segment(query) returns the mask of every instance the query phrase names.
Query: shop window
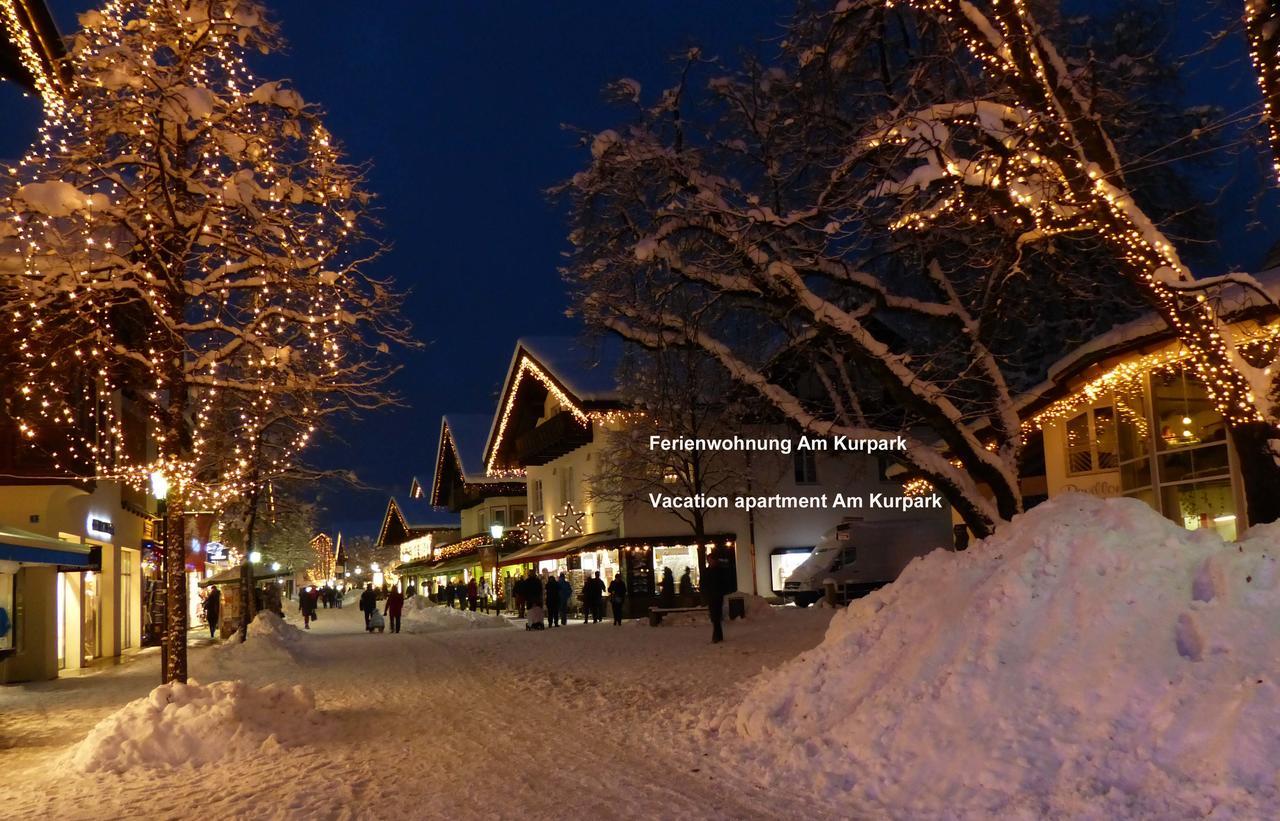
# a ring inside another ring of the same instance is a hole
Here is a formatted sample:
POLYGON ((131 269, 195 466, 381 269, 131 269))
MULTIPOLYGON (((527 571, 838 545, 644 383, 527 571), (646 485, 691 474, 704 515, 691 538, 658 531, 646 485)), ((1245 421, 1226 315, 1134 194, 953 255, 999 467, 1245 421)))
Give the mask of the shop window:
POLYGON ((1158 433, 1156 443, 1159 450, 1171 450, 1216 443, 1226 443, 1226 429, 1222 416, 1216 409, 1202 381, 1189 369, 1179 366, 1171 371, 1154 373, 1151 378, 1154 410, 1158 433))
POLYGON ((17 628, 16 619, 16 574, 0 572, 0 618, 0 658, 7 651, 15 649, 17 628))
POLYGON ((793 455, 795 483, 799 485, 818 483, 815 452, 811 450, 797 450, 793 455))
POLYGON ((1087 410, 1067 420, 1066 429, 1067 473, 1073 475, 1115 469, 1118 463, 1115 418, 1115 410, 1109 406, 1087 410))
POLYGON ((771 589, 776 593, 781 594, 786 580, 812 553, 813 547, 791 547, 774 549, 770 556, 770 569, 771 589))
POLYGON ((697 547, 692 545, 682 545, 680 546, 658 546, 653 548, 653 555, 655 578, 662 579, 665 568, 670 568, 678 587, 682 575, 688 568, 695 589, 699 580, 697 547))
POLYGON ((1163 487, 1161 493, 1163 508, 1165 515, 1190 530, 1213 529, 1225 540, 1234 540, 1236 536, 1236 513, 1234 497, 1229 477, 1213 481, 1185 483, 1163 487))

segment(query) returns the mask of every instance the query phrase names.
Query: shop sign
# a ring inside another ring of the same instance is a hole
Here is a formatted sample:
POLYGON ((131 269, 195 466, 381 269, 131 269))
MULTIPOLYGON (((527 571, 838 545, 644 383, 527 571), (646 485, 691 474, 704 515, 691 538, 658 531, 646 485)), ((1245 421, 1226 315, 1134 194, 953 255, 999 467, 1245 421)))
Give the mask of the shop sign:
POLYGON ((215 541, 210 541, 206 548, 206 556, 208 561, 215 562, 227 561, 227 547, 223 543, 215 541))

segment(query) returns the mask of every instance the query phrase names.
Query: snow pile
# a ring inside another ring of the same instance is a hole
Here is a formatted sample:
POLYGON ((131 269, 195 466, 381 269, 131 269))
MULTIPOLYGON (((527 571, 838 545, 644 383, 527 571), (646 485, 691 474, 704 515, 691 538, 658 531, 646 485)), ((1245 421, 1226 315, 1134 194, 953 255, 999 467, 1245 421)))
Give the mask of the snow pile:
POLYGON ((768 619, 773 618, 776 614, 774 608, 766 598, 757 595, 748 594, 741 596, 745 601, 745 615, 747 619, 768 619))
POLYGON ((304 686, 269 685, 259 689, 240 681, 223 681, 203 686, 193 681, 186 684, 174 682, 157 687, 147 696, 129 703, 98 723, 84 740, 70 750, 66 762, 80 772, 110 771, 119 773, 137 768, 163 768, 187 765, 201 766, 302 743, 314 730, 320 719, 312 692, 304 686))
POLYGON ((402 628, 404 632, 417 633, 463 629, 503 628, 513 626, 508 620, 498 615, 487 614, 483 612, 455 609, 431 603, 425 596, 415 596, 406 600, 402 614, 402 628))
POLYGON ((821 645, 752 682, 743 702, 705 723, 705 730, 739 740, 734 752, 762 782, 907 817, 1190 817, 1277 817, 1280 813, 1277 779, 1280 739, 1274 725, 1280 709, 1280 594, 1275 556, 1280 552, 1280 527, 1259 528, 1240 544, 1225 544, 1211 531, 1187 532, 1137 501, 1070 494, 1048 501, 965 553, 938 551, 909 565, 897 582, 855 603, 834 617, 821 645))
POLYGON ((304 652, 302 645, 304 634, 302 630, 289 623, 273 612, 261 610, 249 625, 244 643, 234 635, 217 647, 221 656, 239 661, 266 661, 284 659, 296 662, 304 652))

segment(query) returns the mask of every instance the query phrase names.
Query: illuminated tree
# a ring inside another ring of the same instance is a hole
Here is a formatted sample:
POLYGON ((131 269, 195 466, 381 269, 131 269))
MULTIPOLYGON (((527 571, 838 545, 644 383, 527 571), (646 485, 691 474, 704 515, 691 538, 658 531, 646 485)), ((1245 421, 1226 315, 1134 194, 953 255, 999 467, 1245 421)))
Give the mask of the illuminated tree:
MULTIPOLYGON (((1196 278, 1173 243, 1136 199, 1108 125, 1025 0, 995 0, 981 5, 962 0, 907 0, 904 4, 928 16, 981 64, 994 89, 982 98, 945 101, 881 119, 854 143, 833 180, 868 155, 891 156, 900 166, 899 176, 876 193, 902 202, 895 226, 906 231, 925 230, 941 216, 955 213, 970 214, 975 221, 1007 220, 1019 228, 1018 244, 1030 247, 1061 235, 1095 236, 1111 253, 1114 275, 1131 283, 1176 334, 1231 433, 1241 465, 1250 522, 1257 523, 1280 519, 1280 457, 1276 390, 1280 350, 1265 337, 1247 351, 1220 316, 1219 298, 1227 288, 1259 307, 1280 308, 1255 278, 1242 273, 1196 278)), ((1246 3, 1262 88, 1267 98, 1267 121, 1272 129, 1270 102, 1275 90, 1274 57, 1258 60, 1258 48, 1275 48, 1274 19, 1257 2, 1246 3)), ((841 13, 857 15, 884 8, 882 0, 843 4, 841 13)))
POLYGON ((360 169, 345 163, 316 110, 282 82, 258 82, 242 55, 278 46, 277 32, 256 3, 241 0, 119 0, 83 17, 68 60, 74 85, 64 108, 49 110, 37 145, 16 169, 12 219, 25 263, 21 303, 12 307, 12 320, 25 329, 19 343, 24 377, 17 408, 25 434, 39 445, 43 428, 88 413, 91 433, 66 448, 63 457, 91 462, 97 475, 143 484, 154 473, 167 479, 168 680, 186 679, 186 616, 182 532, 186 510, 217 509, 288 465, 313 434, 318 417, 385 404, 384 383, 393 370, 388 345, 409 340, 396 311, 397 295, 362 270, 379 248, 367 239, 368 205, 360 169), (144 408, 153 429, 154 453, 140 459, 123 449, 118 407, 122 396, 144 408), (269 456, 258 447, 268 426, 274 431, 269 456))
POLYGON ((1246 32, 1249 42, 1251 59, 1263 98, 1263 122, 1266 128, 1276 176, 1280 180, 1280 120, 1276 120, 1280 113, 1280 5, 1274 0, 1244 0, 1244 19, 1246 32))

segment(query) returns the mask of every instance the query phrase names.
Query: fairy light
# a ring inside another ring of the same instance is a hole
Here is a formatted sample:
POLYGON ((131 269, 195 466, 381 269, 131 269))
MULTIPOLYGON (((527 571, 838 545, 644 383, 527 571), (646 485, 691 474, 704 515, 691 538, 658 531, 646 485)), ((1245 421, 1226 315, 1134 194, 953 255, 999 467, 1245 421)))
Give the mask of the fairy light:
POLYGON ((11 41, 18 51, 20 62, 32 78, 48 115, 60 117, 65 113, 66 101, 59 87, 54 60, 50 51, 37 49, 29 28, 24 21, 35 21, 24 0, 0 0, 0 14, 10 34, 11 41), (23 14, 19 15, 18 6, 19 1, 23 7, 23 14))
MULTIPOLYGON (((980 220, 978 211, 968 212, 971 190, 988 190, 1004 196, 1005 206, 990 213, 1018 225, 1026 242, 1060 234, 1093 231, 1112 248, 1131 278, 1147 291, 1149 301, 1186 347, 1187 357, 1214 405, 1232 428, 1266 419, 1259 409, 1263 375, 1243 359, 1224 323, 1201 294, 1192 297, 1197 285, 1175 250, 1118 183, 1118 171, 1097 164, 1113 165, 1113 157, 1092 155, 1078 131, 1091 129, 1095 144, 1107 145, 1107 137, 1061 75, 1064 68, 1044 41, 1023 0, 994 4, 990 20, 965 0, 901 0, 906 5, 936 17, 992 75, 1018 84, 1020 108, 983 100, 935 107, 933 119, 889 125, 862 140, 860 153, 915 144, 933 146, 951 142, 953 129, 979 129, 1000 144, 974 159, 953 158, 936 167, 936 173, 953 184, 931 206, 902 215, 895 223, 900 230, 921 230, 948 214, 980 220)), ((1253 47, 1265 95, 1277 89, 1275 42, 1259 35, 1253 47)), ((1259 33, 1274 29, 1275 11, 1271 2, 1249 0, 1259 33)), ((886 182, 882 193, 898 193, 896 185, 886 182)), ((1267 120, 1275 141, 1275 124, 1268 109, 1267 120)))
POLYGON ((1280 10, 1274 0, 1246 0, 1244 20, 1250 51, 1250 57, 1263 98, 1262 120, 1266 127, 1273 160, 1273 169, 1280 180, 1280 122, 1277 122, 1276 108, 1280 103, 1280 10))
MULTIPOLYGON (((213 2, 190 14, 179 4, 113 0, 87 16, 70 57, 72 107, 47 97, 57 91, 45 71, 32 71, 47 105, 37 144, 16 169, 13 226, 26 266, 19 285, 28 289, 11 320, 33 330, 15 345, 19 356, 18 429, 25 439, 49 453, 56 467, 145 488, 154 473, 168 481, 172 498, 186 505, 219 509, 271 476, 289 471, 338 395, 366 372, 356 347, 371 344, 352 330, 365 297, 345 245, 357 239, 364 201, 357 172, 343 163, 331 137, 294 92, 277 83, 258 83, 240 54, 261 39, 261 21, 234 2, 213 2), (128 386, 153 433, 155 457, 137 457, 126 444, 123 390, 128 386), (172 200, 161 196, 160 168, 182 181, 182 195, 172 200), (94 164, 111 171, 82 181, 77 169, 94 164), (173 248, 175 235, 186 255, 160 256, 158 249, 173 248), (163 66, 145 55, 176 52, 163 66), (141 91, 127 80, 137 77, 156 92, 141 91), (56 430, 66 442, 51 443, 43 432, 56 430), (116 327, 125 314, 131 327, 116 327), (183 153, 172 147, 181 135, 183 153)), ((39 55, 11 0, 0 0, 3 15, 28 69, 40 68, 39 55)))

